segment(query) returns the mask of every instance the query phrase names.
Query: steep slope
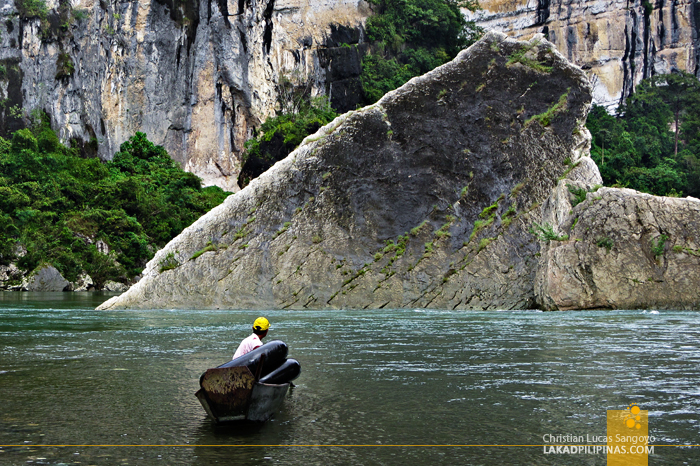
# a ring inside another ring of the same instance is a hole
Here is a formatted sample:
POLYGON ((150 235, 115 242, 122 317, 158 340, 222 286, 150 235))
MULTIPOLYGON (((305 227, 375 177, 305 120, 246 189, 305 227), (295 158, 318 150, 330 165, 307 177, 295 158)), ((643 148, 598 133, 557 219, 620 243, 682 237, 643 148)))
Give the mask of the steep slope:
POLYGON ((23 117, 38 109, 47 112, 61 139, 79 144, 87 154, 109 159, 121 143, 138 131, 145 132, 151 141, 163 146, 184 168, 225 189, 235 190, 243 143, 277 106, 277 84, 284 77, 298 83, 309 83, 316 92, 330 92, 343 110, 356 107, 351 90, 359 85, 359 56, 356 48, 340 47, 344 43, 356 43, 362 41, 362 25, 370 10, 362 0, 309 1, 289 0, 242 0, 235 2, 205 0, 163 0, 112 2, 88 0, 48 0, 46 9, 26 7, 42 2, 11 0, 0 11, 0 131, 16 130, 23 117))
POLYGON ((683 70, 700 76, 699 62, 700 46, 699 28, 700 8, 695 0, 668 1, 662 0, 650 1, 589 0, 574 2, 539 0, 535 2, 491 0, 483 0, 479 3, 484 9, 471 16, 483 27, 504 32, 514 37, 524 39, 543 32, 563 55, 587 71, 593 85, 594 101, 613 109, 626 97, 630 95, 638 81, 656 74, 668 73, 674 70, 683 70))
POLYGON ((102 309, 131 307, 244 308, 341 308, 422 307, 484 309, 530 307, 535 303, 534 282, 539 244, 528 231, 534 221, 540 221, 540 208, 562 175, 599 180, 596 166, 585 157, 590 137, 583 124, 590 104, 590 86, 583 72, 566 61, 549 43, 538 36, 529 42, 520 42, 492 32, 449 63, 386 95, 378 104, 342 116, 306 139, 295 152, 196 222, 154 256, 140 281, 126 293, 103 304, 102 309))

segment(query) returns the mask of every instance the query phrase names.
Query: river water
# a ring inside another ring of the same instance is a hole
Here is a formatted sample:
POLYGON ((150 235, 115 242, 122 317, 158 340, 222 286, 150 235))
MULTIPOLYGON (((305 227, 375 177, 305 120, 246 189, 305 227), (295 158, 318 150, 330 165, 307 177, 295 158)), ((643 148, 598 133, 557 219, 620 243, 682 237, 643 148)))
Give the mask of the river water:
MULTIPOLYGON (((700 314, 689 312, 604 311, 553 313, 528 311, 486 312, 415 310, 346 311, 264 311, 272 324, 269 338, 287 341, 291 355, 302 363, 302 373, 275 418, 261 427, 212 425, 194 396, 201 373, 230 359, 258 312, 197 310, 93 311, 108 295, 96 293, 5 293, 0 293, 0 446, 0 464, 191 465, 233 464, 252 465, 394 464, 407 465, 462 464, 605 465, 605 455, 544 455, 544 435, 606 436, 606 409, 623 409, 633 402, 649 412, 649 432, 657 445, 700 444, 700 314)), ((700 464, 700 448, 657 447, 648 464, 700 464)))

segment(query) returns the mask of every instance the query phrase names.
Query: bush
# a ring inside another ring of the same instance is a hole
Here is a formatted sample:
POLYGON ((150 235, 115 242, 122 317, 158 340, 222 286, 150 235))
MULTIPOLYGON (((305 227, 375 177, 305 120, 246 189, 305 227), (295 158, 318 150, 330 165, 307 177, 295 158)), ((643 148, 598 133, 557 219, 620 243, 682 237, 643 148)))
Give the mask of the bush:
POLYGON ((297 147, 305 138, 333 120, 339 115, 330 106, 330 102, 324 97, 312 99, 306 94, 297 99, 289 112, 280 114, 266 120, 260 128, 261 134, 247 141, 245 145, 246 151, 244 155, 245 162, 240 175, 238 183, 241 188, 245 187, 250 181, 260 175, 278 161, 283 159, 297 147))
POLYGON ((569 239, 569 235, 564 235, 560 236, 555 233, 551 224, 547 223, 541 225, 534 221, 529 231, 529 232, 537 237, 541 241, 548 242, 553 240, 556 241, 565 241, 569 239))
POLYGON ((386 93, 401 86, 411 78, 425 73, 453 59, 459 51, 476 41, 483 32, 473 23, 467 22, 461 12, 460 8, 467 8, 473 11, 479 7, 477 2, 463 2, 447 0, 369 0, 374 6, 375 14, 368 19, 366 25, 367 37, 371 41, 374 52, 365 56, 362 61, 362 72, 361 77, 365 103, 373 103, 386 93))
POLYGON ((140 273, 155 252, 196 219, 221 202, 229 194, 216 187, 202 189, 200 180, 192 174, 183 171, 168 155, 164 149, 151 143, 143 133, 139 133, 123 144, 111 162, 80 158, 75 150, 64 147, 43 118, 33 128, 16 131, 11 138, 11 145, 0 151, 0 263, 16 262, 18 266, 28 271, 43 263, 52 263, 68 280, 74 280, 82 273, 90 274, 98 287, 108 280, 124 281, 140 273), (21 258, 15 257, 15 247, 19 242, 28 252, 21 258), (109 255, 97 250, 96 241, 103 241, 110 249, 109 255))

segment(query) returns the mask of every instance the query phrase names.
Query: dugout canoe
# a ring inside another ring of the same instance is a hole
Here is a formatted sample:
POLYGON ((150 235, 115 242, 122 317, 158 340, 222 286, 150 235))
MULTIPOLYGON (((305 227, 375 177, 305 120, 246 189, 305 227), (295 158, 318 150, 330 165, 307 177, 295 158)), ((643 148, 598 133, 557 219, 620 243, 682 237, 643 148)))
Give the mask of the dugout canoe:
POLYGON ((209 369, 200 377, 200 390, 194 393, 211 419, 218 423, 225 423, 239 421, 265 422, 277 411, 283 402, 291 383, 276 384, 260 383, 246 365, 237 367, 220 367, 209 369))

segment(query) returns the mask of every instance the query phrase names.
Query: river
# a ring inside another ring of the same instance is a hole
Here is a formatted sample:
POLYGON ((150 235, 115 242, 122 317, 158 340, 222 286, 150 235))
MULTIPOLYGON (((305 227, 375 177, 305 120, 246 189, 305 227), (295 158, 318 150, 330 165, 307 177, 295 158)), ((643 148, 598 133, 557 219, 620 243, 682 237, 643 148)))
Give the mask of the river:
MULTIPOLYGON (((482 312, 420 310, 336 311, 219 311, 202 310, 93 311, 108 295, 97 293, 0 293, 0 465, 52 464, 111 465, 200 465, 227 464, 264 465, 386 464, 407 465, 462 464, 605 465, 605 455, 544 455, 544 435, 606 436, 606 410, 620 410, 635 402, 649 413, 649 432, 657 445, 700 444, 700 314, 691 312, 601 311, 544 313, 532 311, 482 312), (269 338, 287 341, 291 356, 301 361, 302 371, 278 415, 261 427, 218 427, 209 421, 194 395, 201 373, 228 360, 258 314, 264 314, 272 323, 269 338)), ((700 464, 700 448, 657 447, 648 464, 700 464)))

